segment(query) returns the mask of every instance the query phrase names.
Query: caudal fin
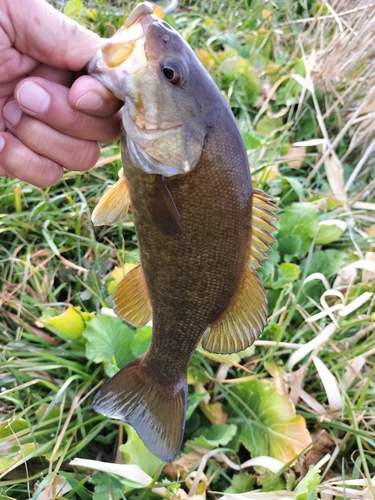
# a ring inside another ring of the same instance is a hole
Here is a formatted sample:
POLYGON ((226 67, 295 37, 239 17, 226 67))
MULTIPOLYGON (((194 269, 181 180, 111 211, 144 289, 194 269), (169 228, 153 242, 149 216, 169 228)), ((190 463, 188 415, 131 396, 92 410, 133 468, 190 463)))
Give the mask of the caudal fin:
POLYGON ((157 382, 148 371, 142 357, 133 361, 118 372, 113 378, 109 380, 97 394, 93 403, 94 410, 109 417, 125 421, 132 425, 149 450, 161 459, 167 462, 172 462, 178 453, 181 445, 184 430, 187 395, 187 383, 186 378, 176 385, 157 382))

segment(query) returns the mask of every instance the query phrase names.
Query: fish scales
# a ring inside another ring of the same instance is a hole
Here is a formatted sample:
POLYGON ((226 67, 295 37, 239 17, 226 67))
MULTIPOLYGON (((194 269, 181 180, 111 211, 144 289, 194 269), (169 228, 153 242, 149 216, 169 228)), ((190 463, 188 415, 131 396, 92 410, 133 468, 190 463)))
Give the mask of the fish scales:
MULTIPOLYGON (((163 376, 174 380, 184 374, 193 351, 208 325, 216 321, 226 309, 246 269, 250 251, 250 233, 251 189, 246 152, 240 137, 225 144, 219 137, 227 137, 227 125, 233 126, 232 117, 226 108, 221 108, 214 119, 223 124, 209 132, 202 156, 196 168, 188 174, 167 179, 166 184, 176 205, 185 231, 183 237, 171 238, 162 234, 153 224, 146 201, 148 197, 147 190, 153 189, 144 178, 150 175, 133 166, 129 160, 124 162, 125 175, 128 181, 132 208, 139 244, 141 260, 153 309, 153 334, 146 360, 153 366, 165 365, 163 376), (230 159, 231 168, 225 168, 225 157, 230 159), (224 239, 217 239, 220 232, 226 234, 224 239), (226 154, 221 157, 216 152, 221 149, 226 154), (220 199, 220 203, 213 203, 211 198, 220 199)), ((128 155, 125 149, 123 156, 128 155)))
POLYGON ((93 213, 94 224, 112 223, 123 218, 130 202, 139 244, 140 264, 126 275, 115 291, 114 311, 133 326, 141 326, 153 317, 153 333, 148 351, 118 372, 96 395, 93 405, 97 412, 131 423, 150 450, 165 461, 172 461, 178 453, 184 432, 187 395, 187 369, 192 355, 201 338, 203 348, 213 352, 230 353, 247 348, 260 334, 266 322, 267 297, 254 268, 261 264, 273 239, 267 231, 273 229, 274 207, 269 196, 252 187, 246 151, 232 112, 218 89, 189 46, 175 30, 152 15, 152 8, 148 3, 137 6, 122 29, 107 43, 90 63, 88 71, 125 102, 122 112, 122 152, 123 170, 119 180, 103 198, 93 213), (252 214, 258 226, 252 231, 252 214))

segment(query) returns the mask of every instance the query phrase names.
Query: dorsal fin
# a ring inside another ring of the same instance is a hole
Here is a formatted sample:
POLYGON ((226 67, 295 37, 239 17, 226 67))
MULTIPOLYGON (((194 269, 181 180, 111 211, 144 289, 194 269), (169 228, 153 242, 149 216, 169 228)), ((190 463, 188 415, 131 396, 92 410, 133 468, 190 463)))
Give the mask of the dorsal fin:
POLYGON ((262 191, 257 189, 253 189, 252 198, 252 230, 251 239, 250 264, 252 268, 262 267, 261 262, 269 257, 265 252, 271 249, 270 244, 276 239, 268 232, 277 229, 272 222, 279 219, 273 212, 277 210, 277 206, 272 203, 273 198, 262 191))
POLYGON ((272 222, 279 219, 273 212, 278 209, 272 202, 272 197, 257 189, 253 189, 252 198, 252 224, 250 258, 249 267, 246 268, 243 280, 224 314, 213 324, 207 329, 202 338, 202 346, 208 351, 225 354, 236 352, 244 349, 252 345, 262 332, 267 320, 268 309, 266 292, 262 286, 258 275, 253 268, 261 266, 261 261, 267 258, 266 250, 271 250, 270 244, 276 239, 268 232, 276 229, 272 222))
POLYGON ((129 208, 130 203, 130 199, 126 180, 124 175, 122 167, 119 173, 119 180, 106 191, 95 208, 92 214, 92 221, 95 226, 104 225, 111 225, 121 221, 125 218, 129 208))
POLYGON ((145 325, 151 318, 151 307, 149 299, 147 287, 141 265, 139 263, 137 266, 127 273, 117 287, 114 294, 114 312, 128 323, 135 327, 140 327, 145 325))
POLYGON ((213 324, 207 329, 202 338, 202 344, 203 348, 211 352, 227 354, 239 351, 245 349, 251 345, 261 334, 266 323, 268 310, 267 305, 267 296, 265 291, 256 272, 252 268, 248 267, 245 272, 244 279, 238 290, 235 294, 226 312, 213 324))

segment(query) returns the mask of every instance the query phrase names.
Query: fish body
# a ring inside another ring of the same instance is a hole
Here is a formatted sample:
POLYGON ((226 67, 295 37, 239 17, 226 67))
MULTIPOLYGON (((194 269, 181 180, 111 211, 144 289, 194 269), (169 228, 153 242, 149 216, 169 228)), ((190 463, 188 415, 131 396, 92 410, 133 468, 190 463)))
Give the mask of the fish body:
POLYGON ((89 71, 125 102, 122 112, 122 155, 124 177, 94 213, 94 220, 100 224, 116 206, 121 184, 130 200, 140 251, 140 265, 128 273, 115 291, 114 310, 119 316, 135 326, 141 326, 153 317, 153 333, 148 352, 119 371, 100 391, 94 401, 94 408, 100 413, 129 422, 136 430, 151 451, 165 461, 173 461, 179 450, 183 436, 187 396, 187 371, 190 359, 201 338, 204 348, 212 352, 229 353, 245 349, 260 335, 267 318, 267 297, 254 268, 259 264, 273 239, 268 232, 272 227, 274 206, 267 195, 252 188, 247 156, 243 141, 232 113, 216 85, 183 38, 165 22, 155 18, 149 4, 140 4, 130 16, 123 30, 105 45, 89 66, 89 71))

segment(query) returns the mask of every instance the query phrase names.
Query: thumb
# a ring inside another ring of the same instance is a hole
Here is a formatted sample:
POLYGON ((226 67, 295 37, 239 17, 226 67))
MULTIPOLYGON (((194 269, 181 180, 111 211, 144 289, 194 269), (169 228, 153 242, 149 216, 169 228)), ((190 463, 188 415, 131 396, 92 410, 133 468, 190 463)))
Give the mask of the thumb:
POLYGON ((76 71, 81 69, 98 49, 100 44, 99 36, 86 29, 56 10, 44 0, 2 0, 10 21, 7 31, 14 47, 20 52, 29 56, 38 61, 51 66, 76 71))

